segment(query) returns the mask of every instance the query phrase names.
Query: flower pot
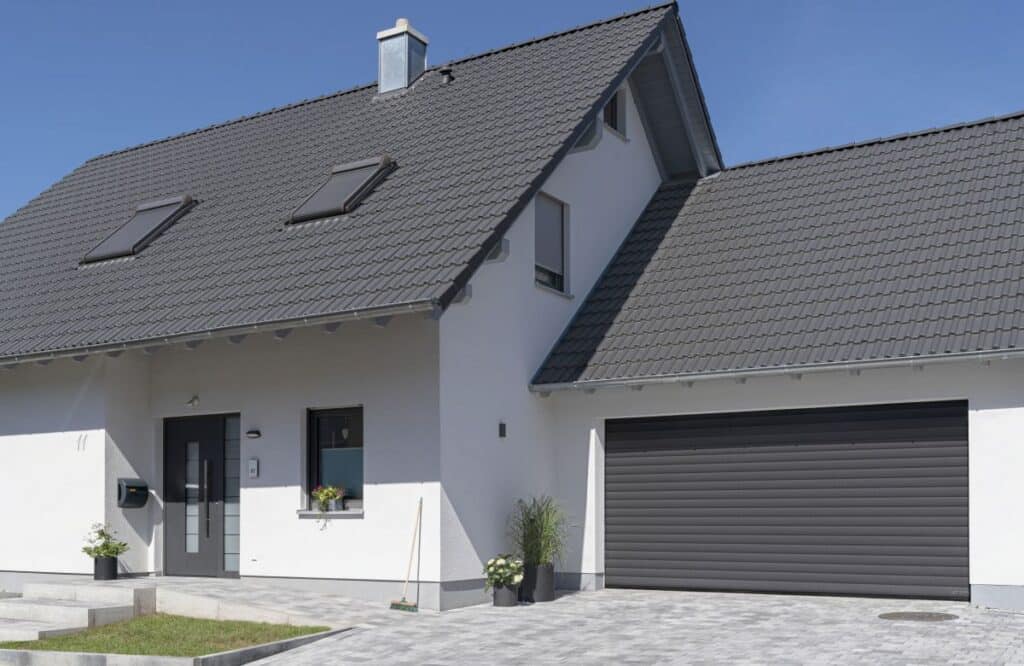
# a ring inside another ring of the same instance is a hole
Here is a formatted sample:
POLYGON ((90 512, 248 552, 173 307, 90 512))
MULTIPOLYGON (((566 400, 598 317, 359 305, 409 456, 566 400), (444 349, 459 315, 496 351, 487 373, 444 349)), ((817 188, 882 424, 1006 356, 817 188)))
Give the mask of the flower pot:
POLYGON ((493 590, 493 605, 497 607, 509 607, 516 606, 518 602, 518 592, 516 588, 504 587, 495 587, 493 590))
POLYGON ((98 557, 94 559, 94 580, 115 580, 118 576, 117 557, 98 557))
POLYGON ((335 511, 340 511, 344 510, 344 499, 338 499, 334 500, 328 500, 328 511, 334 512, 335 511))
POLYGON ((554 600, 554 564, 533 565, 527 564, 524 568, 524 576, 520 592, 522 600, 530 602, 546 602, 554 600))

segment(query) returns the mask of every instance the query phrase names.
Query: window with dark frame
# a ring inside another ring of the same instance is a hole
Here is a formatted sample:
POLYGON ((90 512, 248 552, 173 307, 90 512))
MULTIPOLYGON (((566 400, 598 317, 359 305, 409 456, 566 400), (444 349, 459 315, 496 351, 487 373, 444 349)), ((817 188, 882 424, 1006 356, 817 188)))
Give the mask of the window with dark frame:
POLYGON ((329 178, 307 197, 293 212, 289 218, 288 223, 295 224, 349 213, 361 203, 396 167, 395 161, 387 155, 336 166, 331 171, 329 178))
POLYGON ((318 486, 333 486, 343 488, 345 500, 363 500, 363 411, 361 407, 308 411, 308 446, 307 455, 308 481, 307 496, 318 486))
POLYGON ((566 207, 564 203, 544 194, 537 194, 535 206, 535 279, 537 283, 560 292, 566 292, 565 272, 566 254, 566 207))
POLYGON ((622 92, 620 91, 615 93, 611 99, 606 105, 603 110, 603 121, 609 127, 615 130, 624 136, 626 132, 624 118, 625 113, 624 106, 624 98, 622 92))
POLYGON ((80 262, 83 264, 136 255, 146 248, 189 210, 193 203, 191 197, 184 195, 142 204, 138 206, 130 219, 89 251, 80 262))

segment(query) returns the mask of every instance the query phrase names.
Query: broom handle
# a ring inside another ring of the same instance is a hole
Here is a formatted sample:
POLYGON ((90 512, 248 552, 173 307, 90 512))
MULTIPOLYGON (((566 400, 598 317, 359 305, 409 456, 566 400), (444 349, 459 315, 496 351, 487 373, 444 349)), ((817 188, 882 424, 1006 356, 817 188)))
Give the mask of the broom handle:
POLYGON ((410 581, 412 565, 418 538, 420 522, 421 522, 423 498, 419 498, 416 518, 414 526, 413 537, 411 545, 406 577, 402 595, 403 601, 406 597, 408 586, 410 581))

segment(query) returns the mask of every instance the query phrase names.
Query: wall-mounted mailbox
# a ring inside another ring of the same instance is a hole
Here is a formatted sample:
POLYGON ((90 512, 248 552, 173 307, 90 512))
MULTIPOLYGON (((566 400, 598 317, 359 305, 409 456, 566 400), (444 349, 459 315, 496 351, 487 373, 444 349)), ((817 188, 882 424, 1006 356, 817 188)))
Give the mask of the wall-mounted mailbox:
POLYGON ((117 488, 117 506, 123 508, 140 508, 144 506, 148 499, 148 484, 141 479, 133 478, 119 478, 117 488))

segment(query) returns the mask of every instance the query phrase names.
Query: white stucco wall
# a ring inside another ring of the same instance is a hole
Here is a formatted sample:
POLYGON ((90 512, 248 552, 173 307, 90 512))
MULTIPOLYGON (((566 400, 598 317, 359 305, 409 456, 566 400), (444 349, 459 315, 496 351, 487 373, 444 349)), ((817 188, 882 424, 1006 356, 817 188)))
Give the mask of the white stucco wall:
POLYGON ((93 564, 80 550, 91 525, 104 520, 103 481, 105 446, 104 430, 103 371, 101 361, 80 364, 58 362, 48 366, 28 365, 0 372, 0 505, 3 509, 0 513, 0 571, 26 571, 72 573, 90 573, 93 564))
POLYGON ((140 478, 159 490, 161 470, 156 453, 154 428, 150 413, 149 372, 151 359, 140 353, 125 353, 117 358, 101 357, 90 362, 103 364, 103 376, 105 455, 103 493, 106 522, 117 531, 118 538, 129 544, 129 551, 119 558, 119 564, 123 571, 139 574, 158 571, 155 553, 156 528, 162 523, 162 507, 156 492, 150 492, 150 499, 144 507, 135 509, 117 508, 117 482, 119 478, 140 478))
POLYGON ((517 498, 553 492, 556 481, 555 455, 546 432, 550 410, 526 389, 533 374, 662 181, 631 98, 627 100, 628 141, 608 130, 595 148, 571 153, 556 169, 541 190, 569 205, 569 298, 541 289, 534 284, 534 210, 531 202, 506 234, 510 254, 502 261, 485 263, 470 282, 472 293, 469 302, 453 305, 441 318, 440 360, 441 412, 441 466, 444 493, 442 579, 448 582, 481 578, 482 561, 508 549, 505 520, 517 498), (507 438, 498 438, 499 421, 507 423, 507 438))
POLYGON ((347 324, 331 336, 320 328, 298 329, 282 342, 268 334, 251 336, 236 346, 224 339, 208 341, 193 352, 179 346, 160 348, 152 357, 133 350, 116 357, 95 356, 80 364, 67 359, 0 372, 0 501, 9 509, 0 513, 0 532, 17 538, 0 544, 0 571, 91 573, 92 562, 79 551, 91 523, 107 521, 132 548, 119 559, 123 570, 136 573, 162 571, 162 422, 169 417, 216 413, 240 413, 242 430, 261 429, 262 439, 242 439, 241 524, 241 575, 397 581, 404 578, 418 499, 424 497, 423 539, 420 577, 424 582, 440 581, 440 498, 437 322, 420 315, 394 317, 386 328, 364 321, 347 324), (304 503, 307 408, 364 406, 364 515, 322 522, 297 516, 304 503), (116 479, 123 476, 144 478, 154 493, 143 509, 119 509, 116 505, 116 479), (260 478, 249 479, 244 467, 251 456, 260 459, 260 478), (197 409, 184 405, 195 394, 201 398, 197 409))
POLYGON ((151 420, 156 428, 164 418, 197 414, 240 413, 242 432, 258 428, 262 438, 241 440, 240 572, 242 576, 392 580, 404 579, 418 497, 424 498, 421 580, 439 581, 439 438, 437 378, 437 323, 419 314, 393 318, 383 329, 367 321, 344 324, 333 336, 319 328, 297 329, 282 342, 268 334, 249 337, 238 345, 215 339, 190 352, 180 347, 161 350, 151 359, 151 420), (364 516, 326 521, 298 518, 296 511, 304 507, 306 409, 360 406, 364 408, 364 516), (249 480, 245 466, 250 457, 259 458, 260 478, 249 480), (200 398, 195 410, 184 405, 194 394, 200 398))
POLYGON ((641 391, 619 388, 601 389, 590 395, 579 391, 557 392, 542 400, 553 423, 549 444, 557 452, 556 481, 559 496, 573 514, 586 518, 574 531, 567 569, 579 568, 583 573, 603 573, 603 439, 605 419, 630 417, 962 399, 969 401, 969 478, 970 582, 974 585, 1024 585, 1024 529, 1013 521, 1024 500, 1024 361, 994 361, 990 367, 975 362, 930 366, 921 371, 908 368, 865 371, 857 377, 844 372, 808 374, 798 381, 786 376, 754 378, 741 385, 729 380, 699 382, 690 387, 679 385, 648 386, 641 391))

